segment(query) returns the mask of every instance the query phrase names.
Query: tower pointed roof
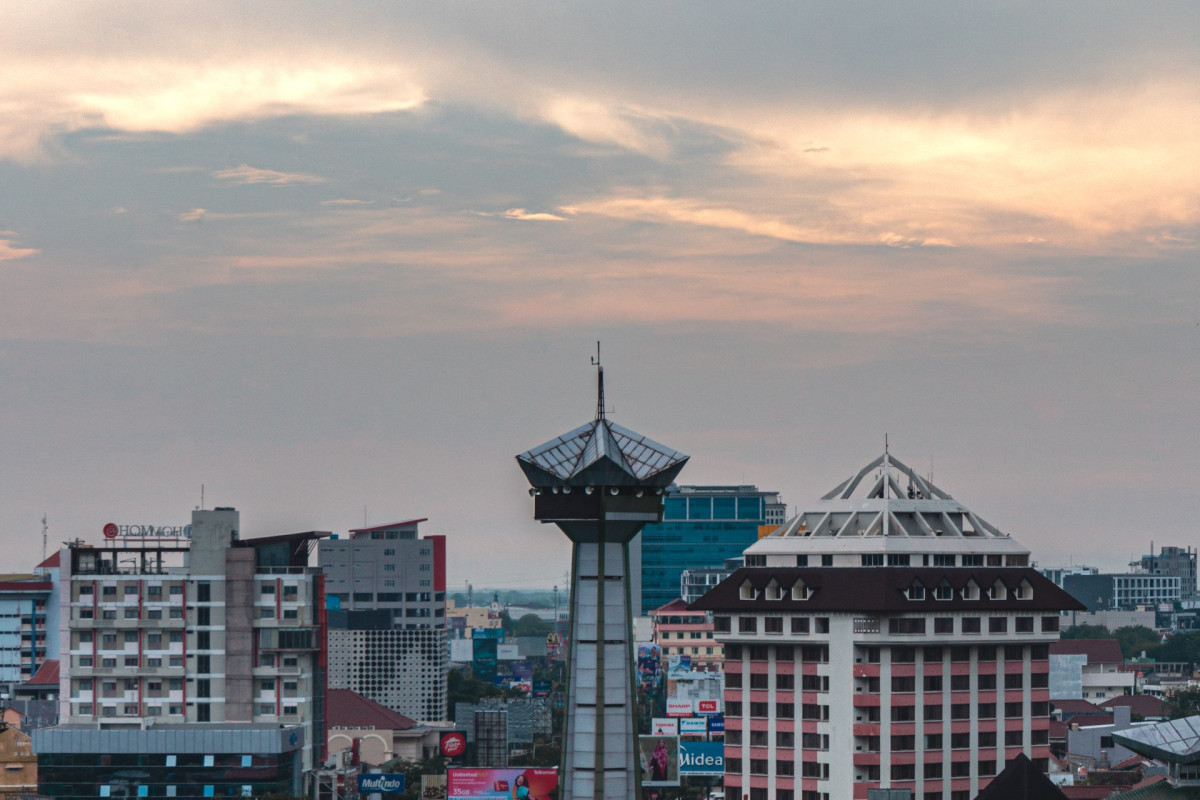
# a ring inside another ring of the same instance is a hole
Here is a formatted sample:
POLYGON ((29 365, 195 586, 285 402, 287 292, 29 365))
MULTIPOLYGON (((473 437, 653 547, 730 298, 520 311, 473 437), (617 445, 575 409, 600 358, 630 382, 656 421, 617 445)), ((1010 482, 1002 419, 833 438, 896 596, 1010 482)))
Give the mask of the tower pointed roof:
POLYGON ((590 422, 517 456, 518 462, 533 487, 570 486, 668 486, 690 457, 602 417, 590 422))

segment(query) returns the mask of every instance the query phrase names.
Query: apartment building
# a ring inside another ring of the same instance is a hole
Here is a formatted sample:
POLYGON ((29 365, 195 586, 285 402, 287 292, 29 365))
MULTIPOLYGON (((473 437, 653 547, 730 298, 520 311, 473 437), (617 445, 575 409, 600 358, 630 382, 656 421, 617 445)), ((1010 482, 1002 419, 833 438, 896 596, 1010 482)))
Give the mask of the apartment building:
POLYGON ((713 621, 708 613, 691 609, 683 599, 677 599, 649 613, 652 623, 652 641, 661 647, 664 670, 671 656, 683 656, 689 660, 691 669, 697 671, 720 671, 723 658, 723 646, 715 639, 713 621))
POLYGON ((1018 753, 1044 769, 1049 755, 1049 647, 1057 640, 1060 612, 1082 606, 1027 564, 1029 551, 886 452, 784 526, 745 550, 746 565, 690 607, 713 614, 716 638, 725 646, 726 794, 757 800, 833 800, 866 798, 871 789, 907 789, 917 798, 971 799, 1018 753))
POLYGON ((307 564, 313 545, 328 533, 312 532, 242 540, 238 512, 231 508, 193 511, 191 527, 157 529, 152 535, 129 536, 110 523, 100 545, 78 544, 61 551, 61 609, 60 726, 35 732, 40 793, 66 797, 101 796, 257 796, 269 792, 299 793, 303 774, 323 759, 325 742, 326 624, 323 575, 307 564))

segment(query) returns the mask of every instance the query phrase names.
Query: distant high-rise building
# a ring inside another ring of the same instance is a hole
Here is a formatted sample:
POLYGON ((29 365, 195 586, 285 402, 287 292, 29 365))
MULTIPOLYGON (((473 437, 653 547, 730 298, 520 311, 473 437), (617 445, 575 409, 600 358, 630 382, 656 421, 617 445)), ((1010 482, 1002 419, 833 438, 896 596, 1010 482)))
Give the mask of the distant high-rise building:
POLYGON ((60 726, 33 732, 39 767, 39 794, 61 797, 262 796, 269 793, 300 794, 303 774, 324 761, 326 676, 324 580, 307 562, 314 542, 328 533, 310 532, 242 540, 239 535, 239 513, 231 508, 193 511, 191 528, 149 529, 108 524, 103 545, 77 545, 61 551, 61 612, 60 726))
POLYGON ((1171 546, 1161 547, 1158 554, 1154 555, 1152 546, 1152 553, 1141 556, 1140 560, 1132 563, 1136 574, 1168 576, 1178 577, 1180 582, 1180 599, 1189 599, 1197 595, 1197 551, 1191 547, 1186 548, 1171 546))
POLYGON ((349 531, 349 538, 324 540, 318 548, 318 562, 325 575, 330 601, 330 686, 350 689, 412 719, 437 722, 447 718, 446 687, 449 665, 447 646, 445 536, 419 536, 419 524, 428 520, 423 518, 349 531))
POLYGON ((686 570, 721 569, 727 559, 738 557, 768 529, 782 525, 786 515, 786 505, 780 501, 780 493, 761 491, 754 485, 712 486, 673 485, 667 491, 662 522, 647 525, 631 544, 631 561, 640 565, 640 581, 634 581, 640 592, 640 608, 643 615, 681 596, 681 574, 686 570))

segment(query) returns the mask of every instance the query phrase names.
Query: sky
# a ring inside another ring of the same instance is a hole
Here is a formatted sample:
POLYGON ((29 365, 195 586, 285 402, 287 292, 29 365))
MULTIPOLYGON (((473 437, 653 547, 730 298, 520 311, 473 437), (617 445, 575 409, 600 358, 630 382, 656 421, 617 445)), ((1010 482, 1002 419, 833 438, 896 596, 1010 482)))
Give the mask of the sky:
POLYGON ((691 456, 682 483, 759 485, 800 511, 882 452, 884 446, 1031 550, 1038 563, 1122 566, 1154 544, 1195 545, 1200 506, 1200 272, 1200 6, 1194 3, 614 3, 11 3, 0 31, 0 562, 0 571, 28 570, 41 559, 43 514, 51 551, 68 539, 98 540, 104 523, 184 525, 199 503, 240 509, 243 536, 353 528, 427 516, 422 532, 447 535, 450 586, 543 587, 563 583, 570 547, 557 529, 536 523, 516 455, 593 418, 595 342, 601 343, 611 419, 691 456))

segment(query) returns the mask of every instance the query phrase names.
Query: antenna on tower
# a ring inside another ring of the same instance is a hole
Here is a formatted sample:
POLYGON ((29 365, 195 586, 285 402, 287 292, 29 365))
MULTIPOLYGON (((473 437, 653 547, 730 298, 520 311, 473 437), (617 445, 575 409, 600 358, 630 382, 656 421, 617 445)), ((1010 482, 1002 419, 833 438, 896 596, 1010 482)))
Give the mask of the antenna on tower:
POLYGON ((48 527, 47 514, 43 513, 42 522, 42 561, 44 562, 47 557, 48 527))
POLYGON ((603 370, 600 357, 600 341, 597 341, 597 348, 596 355, 591 360, 591 364, 597 367, 597 401, 596 420, 603 420, 606 418, 603 370))
POLYGON ((200 497, 200 510, 205 510, 205 487, 203 482, 201 486, 200 497))

